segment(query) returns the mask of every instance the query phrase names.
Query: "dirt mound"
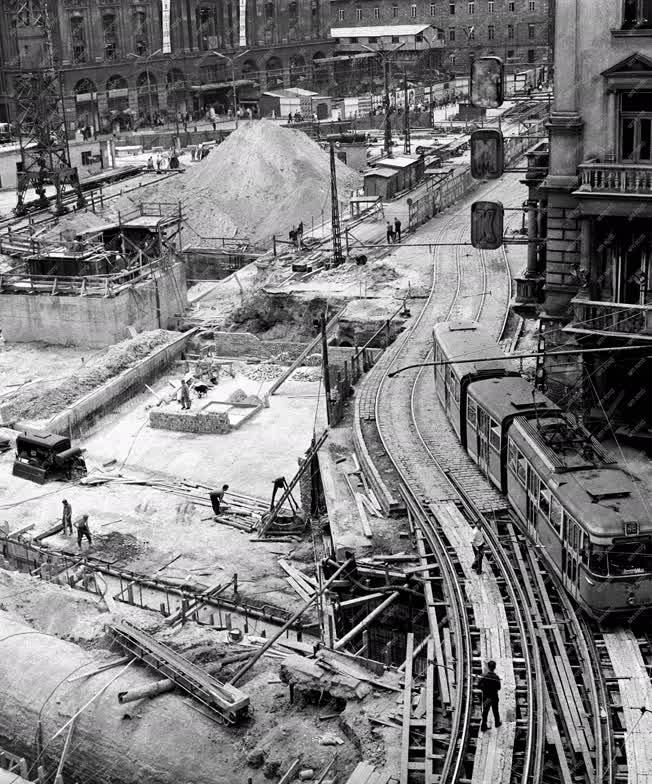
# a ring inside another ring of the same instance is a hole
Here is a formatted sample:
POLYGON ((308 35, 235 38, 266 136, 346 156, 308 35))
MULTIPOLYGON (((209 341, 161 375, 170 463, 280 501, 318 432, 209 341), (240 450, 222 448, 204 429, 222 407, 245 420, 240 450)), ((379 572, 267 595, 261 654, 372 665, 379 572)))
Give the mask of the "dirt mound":
POLYGON ((88 229, 96 228, 106 224, 106 220, 90 211, 79 211, 63 218, 49 228, 42 234, 38 236, 38 240, 55 241, 71 241, 78 232, 88 229))
POLYGON ((148 331, 113 346, 88 362, 82 369, 75 373, 59 379, 53 385, 32 385, 18 391, 12 398, 7 400, 11 416, 17 420, 24 419, 44 419, 62 410, 86 394, 133 365, 159 347, 171 341, 178 333, 162 330, 148 331))
MULTIPOLYGON (((200 164, 183 174, 157 186, 148 187, 137 200, 180 201, 187 215, 187 223, 194 232, 207 236, 239 236, 259 245, 269 244, 273 235, 286 239, 290 230, 302 221, 307 228, 312 218, 321 218, 322 210, 330 210, 330 165, 328 155, 303 132, 283 127, 271 122, 261 121, 242 124, 200 164)), ((337 160, 338 189, 341 202, 346 199, 349 192, 361 185, 361 176, 337 160)), ((205 244, 192 232, 185 240, 193 243, 205 244)))

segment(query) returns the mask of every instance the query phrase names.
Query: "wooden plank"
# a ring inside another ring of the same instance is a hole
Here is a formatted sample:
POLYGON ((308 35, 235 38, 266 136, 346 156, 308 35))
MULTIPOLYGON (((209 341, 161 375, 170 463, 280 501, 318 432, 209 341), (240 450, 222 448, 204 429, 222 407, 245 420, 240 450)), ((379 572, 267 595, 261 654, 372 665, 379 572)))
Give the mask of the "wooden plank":
POLYGON ((374 774, 374 766, 366 762, 361 762, 356 767, 347 781, 346 784, 366 784, 370 776, 374 774))
POLYGON ((300 764, 300 759, 296 758, 292 763, 284 775, 279 779, 278 784, 288 784, 293 780, 295 772, 296 772, 300 764))
POLYGON ((587 746, 585 737, 581 731, 581 722, 575 701, 568 698, 576 686, 574 682, 570 684, 560 656, 555 654, 554 659, 557 670, 557 689, 558 699, 565 708, 567 729, 571 738, 574 748, 577 746, 576 751, 582 754, 587 768, 587 776, 589 772, 593 773, 593 765, 591 755, 587 746))
MULTIPOLYGON (((453 668, 453 664, 454 660, 452 650, 451 632, 450 628, 447 627, 442 630, 443 636, 443 642, 444 652, 446 657, 446 661, 449 667, 453 668)), ((454 691, 455 687, 451 685, 451 694, 454 695, 454 691)))
POLYGON ((403 718, 401 748, 400 777, 400 784, 408 784, 409 766, 410 734, 410 724, 412 700, 413 664, 414 640, 414 635, 411 631, 407 636, 406 660, 405 673, 405 680, 403 696, 403 718))
POLYGON ((307 601, 310 599, 310 595, 299 586, 295 579, 286 575, 285 579, 293 590, 305 601, 307 601))
POLYGON ((425 750, 425 759, 427 763, 425 773, 425 780, 424 784, 434 784, 434 779, 431 762, 433 751, 434 707, 435 659, 435 643, 433 638, 429 636, 427 647, 426 695, 427 704, 426 709, 425 750))
POLYGON ((387 594, 383 593, 372 593, 363 596, 357 597, 353 599, 341 601, 339 604, 340 607, 350 607, 365 603, 384 596, 387 594))
POLYGON ((362 496, 360 493, 355 493, 355 500, 361 522, 364 535, 368 538, 373 538, 373 532, 370 526, 365 507, 363 503, 362 496))
POLYGON ((544 683, 546 725, 546 728, 550 730, 551 737, 548 737, 548 742, 555 747, 557 754, 563 784, 574 784, 566 757, 566 752, 562 743, 551 702, 547 686, 544 683))

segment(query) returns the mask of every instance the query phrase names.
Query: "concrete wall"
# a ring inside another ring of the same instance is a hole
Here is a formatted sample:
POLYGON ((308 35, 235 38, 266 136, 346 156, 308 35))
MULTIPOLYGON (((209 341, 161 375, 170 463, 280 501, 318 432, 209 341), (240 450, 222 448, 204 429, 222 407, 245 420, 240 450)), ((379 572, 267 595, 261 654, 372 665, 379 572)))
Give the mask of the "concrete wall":
POLYGON ((186 248, 181 255, 186 265, 186 273, 188 281, 205 280, 221 280, 250 263, 256 256, 226 249, 211 250, 196 248, 186 248))
POLYGON ((127 400, 160 375, 186 348, 188 341, 194 334, 195 330, 185 333, 140 361, 133 367, 126 370, 97 389, 81 398, 68 408, 53 417, 48 424, 48 432, 64 435, 74 438, 80 437, 103 415, 127 400))
POLYGON ((106 347, 131 336, 126 326, 133 326, 139 331, 168 327, 174 317, 184 311, 187 301, 185 266, 177 261, 169 269, 162 271, 156 279, 138 283, 113 297, 52 296, 45 294, 0 294, 0 325, 7 342, 45 341, 52 344, 106 347))

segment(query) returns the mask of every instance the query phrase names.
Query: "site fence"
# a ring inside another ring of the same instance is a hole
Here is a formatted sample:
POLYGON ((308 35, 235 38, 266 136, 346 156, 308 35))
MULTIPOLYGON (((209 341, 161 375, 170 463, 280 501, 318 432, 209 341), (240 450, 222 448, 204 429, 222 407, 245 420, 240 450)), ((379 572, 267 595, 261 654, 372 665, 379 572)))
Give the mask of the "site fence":
POLYGON ((354 394, 354 386, 364 373, 368 372, 391 343, 396 330, 391 327, 398 314, 404 310, 405 302, 391 317, 385 320, 361 348, 357 348, 351 359, 345 361, 341 367, 329 367, 330 396, 327 402, 330 426, 335 426, 341 422, 344 416, 349 398, 354 394))
MULTIPOLYGON (((409 207, 409 228, 413 229, 422 224, 444 209, 450 206, 475 188, 480 182, 471 178, 470 167, 440 181, 419 198, 413 199, 409 207)), ((505 165, 510 166, 528 149, 536 143, 536 137, 540 135, 541 123, 536 123, 529 128, 527 134, 517 137, 506 137, 505 142, 505 165)))

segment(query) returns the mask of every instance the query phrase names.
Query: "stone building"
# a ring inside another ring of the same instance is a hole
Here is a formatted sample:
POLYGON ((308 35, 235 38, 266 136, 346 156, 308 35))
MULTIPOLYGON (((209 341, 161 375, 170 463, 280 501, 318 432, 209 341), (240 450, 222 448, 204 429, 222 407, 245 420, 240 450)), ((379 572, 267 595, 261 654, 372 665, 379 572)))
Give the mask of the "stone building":
MULTIPOLYGON (((630 345, 652 345, 652 0, 563 0, 556 8, 554 108, 548 125, 550 134, 549 171, 538 191, 547 209, 547 238, 544 268, 537 268, 534 256, 527 276, 518 283, 520 304, 534 303, 536 285, 526 286, 539 276, 544 278, 542 325, 547 350, 561 344, 612 348, 630 345)), ((623 428, 621 432, 650 437, 649 360, 627 353, 586 354, 569 360, 548 359, 542 368, 549 392, 567 403, 577 402, 579 411, 623 428)))
POLYGON ((328 18, 322 0, 102 0, 8 0, 0 5, 0 120, 11 116, 12 75, 7 69, 37 65, 44 60, 44 6, 47 10, 54 59, 62 74, 69 120, 100 127, 112 118, 126 122, 140 116, 203 112, 206 106, 225 107, 230 103, 232 75, 230 62, 211 53, 217 51, 233 60, 240 102, 254 104, 261 89, 276 86, 305 86, 328 82, 330 72, 328 64, 314 63, 332 55, 332 44, 328 39, 328 18))
POLYGON ((330 34, 337 41, 336 55, 341 56, 359 52, 361 61, 373 63, 374 57, 367 49, 388 49, 403 43, 395 58, 402 66, 411 66, 415 75, 428 70, 468 75, 471 58, 489 55, 500 56, 506 63, 508 72, 531 70, 534 65, 548 65, 551 61, 554 0, 331 0, 330 34))

